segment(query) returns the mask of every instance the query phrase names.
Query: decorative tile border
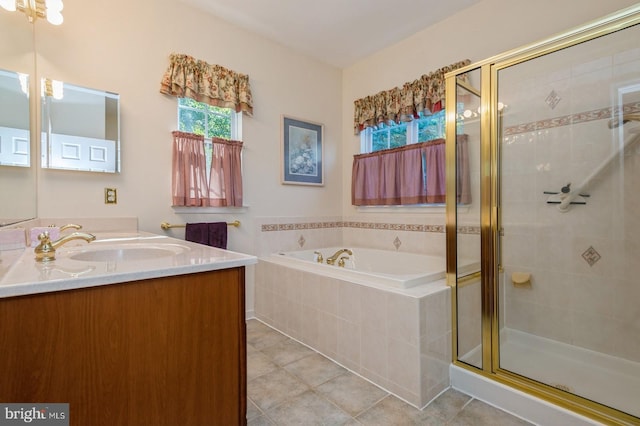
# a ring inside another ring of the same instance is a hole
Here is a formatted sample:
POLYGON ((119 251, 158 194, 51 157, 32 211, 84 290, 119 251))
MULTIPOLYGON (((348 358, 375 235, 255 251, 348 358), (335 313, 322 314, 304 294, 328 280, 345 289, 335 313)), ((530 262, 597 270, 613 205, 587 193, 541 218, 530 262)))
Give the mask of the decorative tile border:
POLYGON ((479 235, 480 233, 480 226, 459 226, 458 229, 458 233, 461 234, 475 234, 479 235))
POLYGON ((519 124, 505 128, 503 132, 503 136, 507 136, 541 130, 570 125, 605 119, 609 119, 622 113, 625 114, 640 112, 640 102, 624 104, 622 109, 609 107, 601 109, 571 114, 533 122, 519 124))
POLYGON ((315 229, 334 228, 338 228, 343 227, 343 222, 337 221, 339 222, 314 222, 298 223, 276 224, 263 224, 261 227, 261 232, 282 231, 298 230, 307 229, 315 229))
MULTIPOLYGON (((262 232, 284 231, 308 229, 339 228, 351 228, 381 230, 406 231, 416 232, 445 233, 445 225, 404 224, 392 223, 370 222, 348 221, 337 221, 333 222, 312 222, 300 223, 278 224, 264 224, 260 227, 262 232)), ((460 234, 480 234, 480 226, 462 226, 458 228, 460 234)))

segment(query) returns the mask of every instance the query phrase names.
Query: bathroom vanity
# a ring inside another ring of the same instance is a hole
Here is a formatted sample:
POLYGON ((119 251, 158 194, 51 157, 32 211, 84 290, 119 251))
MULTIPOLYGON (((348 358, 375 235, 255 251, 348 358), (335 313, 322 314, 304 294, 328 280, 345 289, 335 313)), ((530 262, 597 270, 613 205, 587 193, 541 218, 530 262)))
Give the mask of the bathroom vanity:
POLYGON ((6 265, 5 257, 0 285, 0 366, 3 375, 0 384, 0 402, 69 403, 70 425, 233 425, 246 423, 246 347, 244 293, 245 266, 256 262, 255 257, 149 234, 139 233, 137 237, 96 239, 92 244, 60 248, 56 260, 47 265, 35 263, 32 248, 6 265))

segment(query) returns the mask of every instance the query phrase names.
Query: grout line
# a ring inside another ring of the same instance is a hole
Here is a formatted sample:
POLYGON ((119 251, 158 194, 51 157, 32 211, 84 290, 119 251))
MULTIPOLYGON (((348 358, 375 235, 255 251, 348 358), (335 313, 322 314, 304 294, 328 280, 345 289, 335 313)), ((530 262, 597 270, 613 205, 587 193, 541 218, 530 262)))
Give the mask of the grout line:
POLYGON ((354 419, 363 414, 374 407, 380 403, 384 400, 390 397, 394 397, 395 399, 395 395, 388 393, 389 394, 385 395, 378 400, 373 403, 369 406, 353 416, 354 419))
POLYGON ((474 399, 477 399, 474 397, 470 396, 470 399, 464 404, 463 405, 456 415, 463 411, 474 399))

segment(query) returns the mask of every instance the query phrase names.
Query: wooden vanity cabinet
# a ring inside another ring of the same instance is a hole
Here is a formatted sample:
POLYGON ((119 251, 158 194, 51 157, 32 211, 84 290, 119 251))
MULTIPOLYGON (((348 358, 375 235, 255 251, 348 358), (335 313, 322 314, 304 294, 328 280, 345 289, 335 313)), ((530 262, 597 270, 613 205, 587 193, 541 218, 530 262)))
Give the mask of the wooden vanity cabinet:
POLYGON ((56 292, 0 299, 0 402, 69 403, 70 425, 84 426, 119 425, 146 426, 231 425, 246 424, 246 334, 244 296, 244 266, 228 269, 56 292))

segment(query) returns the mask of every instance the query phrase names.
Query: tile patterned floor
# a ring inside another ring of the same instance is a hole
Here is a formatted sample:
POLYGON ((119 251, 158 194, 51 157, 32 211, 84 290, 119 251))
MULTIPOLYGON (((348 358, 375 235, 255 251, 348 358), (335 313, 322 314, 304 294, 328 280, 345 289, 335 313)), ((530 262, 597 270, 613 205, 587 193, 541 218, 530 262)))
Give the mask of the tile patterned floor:
POLYGON ((446 391, 422 411, 415 408, 333 362, 305 346, 291 339, 257 320, 253 319, 247 322, 247 364, 248 386, 247 417, 249 426, 270 425, 345 425, 349 426, 364 425, 382 425, 386 426, 407 425, 498 426, 531 425, 524 421, 453 389, 446 391))

